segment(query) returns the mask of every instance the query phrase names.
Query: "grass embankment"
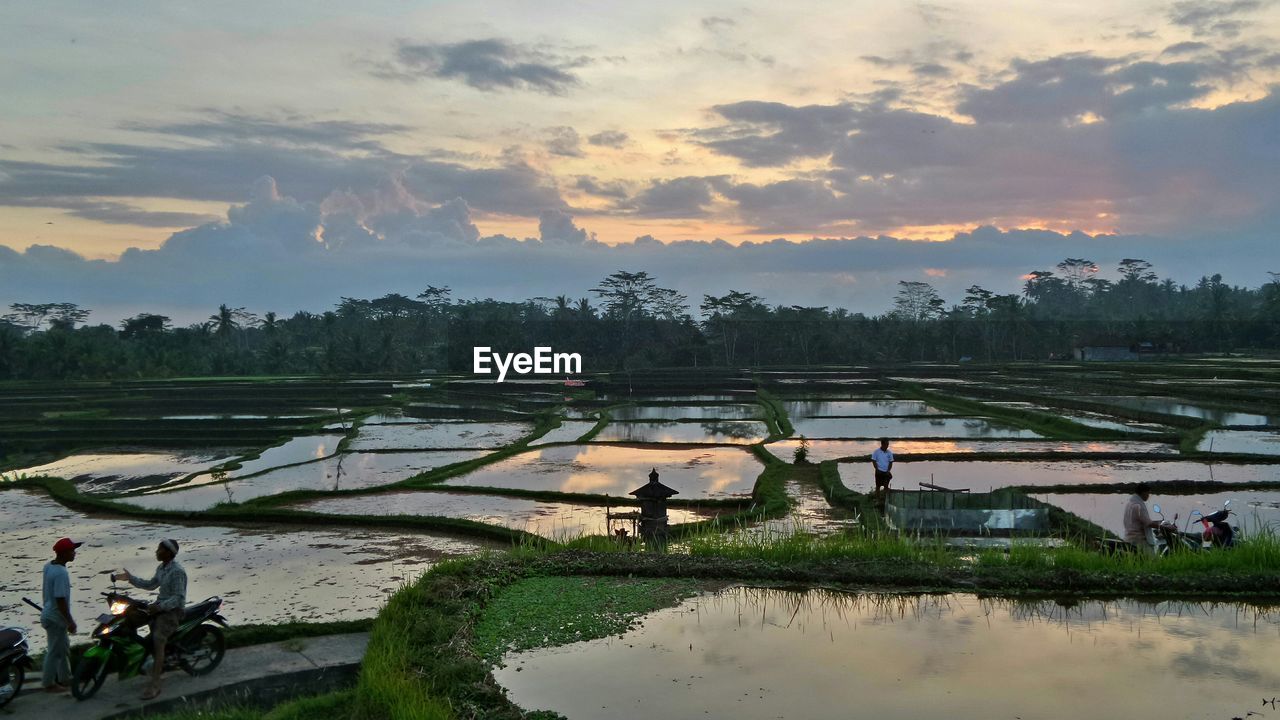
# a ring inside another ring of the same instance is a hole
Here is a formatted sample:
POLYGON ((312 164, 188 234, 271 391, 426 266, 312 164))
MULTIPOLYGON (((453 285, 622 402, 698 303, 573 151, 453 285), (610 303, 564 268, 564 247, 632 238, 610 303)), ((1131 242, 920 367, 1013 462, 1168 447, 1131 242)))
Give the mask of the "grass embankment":
POLYGON ((770 429, 771 435, 765 442, 768 442, 789 437, 794 434, 794 428, 782 404, 778 398, 761 387, 757 389, 756 393, 759 403, 765 410, 766 415, 765 420, 770 429))

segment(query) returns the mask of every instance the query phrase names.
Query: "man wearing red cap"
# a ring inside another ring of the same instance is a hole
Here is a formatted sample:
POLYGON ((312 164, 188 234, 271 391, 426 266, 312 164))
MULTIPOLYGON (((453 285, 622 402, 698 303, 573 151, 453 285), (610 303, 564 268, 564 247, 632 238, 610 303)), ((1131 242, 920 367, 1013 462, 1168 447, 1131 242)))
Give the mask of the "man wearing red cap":
POLYGON ((43 666, 43 684, 46 691, 53 693, 67 692, 71 674, 69 658, 69 634, 76 633, 77 627, 70 613, 70 580, 66 565, 76 558, 76 549, 84 543, 75 542, 68 538, 61 538, 54 545, 55 559, 43 567, 43 602, 41 622, 47 633, 48 645, 43 666))

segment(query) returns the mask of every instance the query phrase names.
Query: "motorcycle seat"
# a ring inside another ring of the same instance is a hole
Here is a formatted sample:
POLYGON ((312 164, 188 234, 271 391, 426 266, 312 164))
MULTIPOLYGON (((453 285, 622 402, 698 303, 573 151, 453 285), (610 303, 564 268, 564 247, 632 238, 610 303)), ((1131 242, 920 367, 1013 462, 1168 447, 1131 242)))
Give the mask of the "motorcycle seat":
POLYGON ((16 645, 23 640, 23 634, 17 630, 12 628, 0 629, 0 649, 7 649, 16 645))
POLYGON ((201 602, 187 607, 184 612, 183 621, 188 621, 205 614, 218 606, 222 601, 218 598, 214 597, 205 600, 201 602))

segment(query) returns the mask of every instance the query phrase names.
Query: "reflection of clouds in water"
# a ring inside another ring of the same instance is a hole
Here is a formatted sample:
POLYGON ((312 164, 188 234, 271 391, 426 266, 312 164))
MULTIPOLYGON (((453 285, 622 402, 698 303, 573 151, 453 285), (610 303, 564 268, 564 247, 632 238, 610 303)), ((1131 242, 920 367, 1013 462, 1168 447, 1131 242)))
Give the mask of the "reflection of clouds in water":
POLYGON ((1153 696, 1182 714, 1221 709, 1243 697, 1280 688, 1274 614, 1251 607, 1089 602, 1067 607, 1049 602, 1019 603, 963 595, 929 596, 875 595, 733 587, 648 616, 644 624, 623 637, 507 657, 508 667, 494 673, 520 705, 553 709, 571 716, 628 717, 640 697, 654 716, 741 715, 741 697, 751 697, 753 716, 830 717, 832 707, 856 707, 866 716, 884 718, 946 717, 979 719, 998 716, 1077 717, 1081 697, 1106 710, 1106 717, 1149 716, 1153 696))

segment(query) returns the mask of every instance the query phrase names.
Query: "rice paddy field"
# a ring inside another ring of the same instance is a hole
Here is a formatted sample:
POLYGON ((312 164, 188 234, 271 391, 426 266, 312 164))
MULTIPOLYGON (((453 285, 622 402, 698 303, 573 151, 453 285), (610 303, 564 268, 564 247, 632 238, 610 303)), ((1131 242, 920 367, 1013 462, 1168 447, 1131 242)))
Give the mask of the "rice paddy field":
MULTIPOLYGON (((1147 482, 1168 516, 1212 511, 1230 499, 1245 539, 1280 530, 1280 402, 1251 386, 1280 383, 1280 366, 1210 358, 1174 363, 1019 365, 998 368, 939 366, 760 371, 657 371, 587 377, 586 387, 565 387, 553 379, 501 384, 445 374, 389 378, 275 378, 0 386, 0 537, 9 571, 0 587, 0 618, 35 624, 20 598, 39 596, 38 571, 55 539, 65 535, 87 542, 72 568, 79 615, 90 618, 114 568, 145 568, 158 539, 179 538, 195 598, 220 593, 233 624, 373 617, 390 593, 442 561, 539 541, 565 546, 615 542, 638 506, 631 494, 655 473, 675 493, 669 505, 670 553, 694 553, 720 542, 760 543, 791 538, 860 537, 886 528, 885 508, 874 500, 870 454, 885 437, 896 456, 892 488, 923 493, 1020 493, 1058 513, 1045 541, 1082 543, 1120 532, 1121 506, 1137 482, 1147 482)), ((781 709, 789 704, 857 702, 859 683, 892 688, 913 670, 886 662, 879 676, 838 683, 848 647, 881 659, 890 648, 945 636, 946 651, 978 656, 977 675, 1014 672, 1030 648, 1072 665, 1111 663, 1136 634, 1171 651, 1189 651, 1189 636, 1241 645, 1240 667, 1265 676, 1280 658, 1258 645, 1262 636, 1277 647, 1273 616, 1262 613, 1255 631, 1230 624, 1226 609, 1186 619, 1163 606, 1101 605, 1057 616, 957 594, 907 605, 797 590, 771 593, 736 586, 706 590, 656 615, 646 629, 574 646, 510 653, 495 676, 520 706, 582 717, 631 717, 629 674, 648 667, 638 685, 688 710, 680 694, 704 682, 729 694, 704 709, 713 716, 733 712, 736 697, 762 693, 781 709), (720 642, 738 643, 749 675, 782 657, 835 672, 788 684, 710 673, 707 653, 720 642)), ((936 713, 950 701, 971 702, 962 672, 946 670, 944 652, 929 676, 950 678, 908 707, 884 694, 884 713, 936 713)), ((1078 691, 1068 684, 1042 688, 1047 706, 1078 691)), ((1125 706, 1121 687, 1106 702, 1125 706)), ((1231 691, 1215 684, 1203 698, 1231 691)))

